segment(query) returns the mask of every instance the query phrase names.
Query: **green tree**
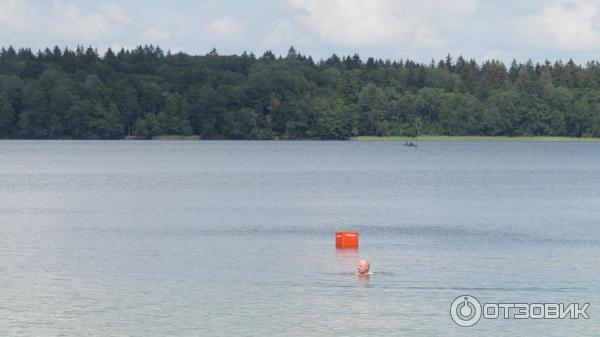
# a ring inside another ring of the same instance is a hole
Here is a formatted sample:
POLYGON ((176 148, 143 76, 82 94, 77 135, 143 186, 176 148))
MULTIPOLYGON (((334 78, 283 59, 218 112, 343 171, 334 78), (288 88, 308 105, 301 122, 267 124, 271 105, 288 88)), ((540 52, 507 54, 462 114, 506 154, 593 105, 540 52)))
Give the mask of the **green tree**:
POLYGON ((0 96, 0 138, 11 138, 11 135, 14 129, 15 111, 10 103, 9 99, 5 96, 0 96))
POLYGON ((102 139, 120 139, 123 135, 123 131, 118 114, 118 109, 115 103, 111 103, 107 109, 98 104, 94 108, 94 115, 90 122, 90 136, 87 138, 102 139))
POLYGON ((26 85, 23 90, 23 109, 19 115, 18 128, 18 137, 27 138, 48 138, 50 134, 48 127, 50 124, 50 119, 51 115, 48 108, 48 102, 44 93, 38 86, 26 85))
POLYGON ((238 111, 227 111, 224 116, 224 136, 230 139, 255 139, 258 137, 257 130, 257 113, 252 109, 248 108, 244 108, 238 111))
POLYGON ((110 49, 101 57, 93 47, 79 46, 75 49, 46 48, 36 53, 27 48, 0 48, 0 137, 100 139, 117 138, 132 134, 144 139, 166 134, 183 135, 199 135, 205 139, 236 138, 283 139, 322 138, 344 139, 356 135, 415 135, 419 133, 458 135, 477 134, 500 135, 566 135, 578 137, 597 136, 600 131, 599 95, 600 89, 600 64, 593 60, 583 66, 571 61, 510 63, 508 67, 496 60, 477 62, 459 57, 455 60, 449 55, 444 59, 425 64, 406 59, 397 61, 366 58, 366 63, 357 55, 333 56, 318 62, 291 47, 286 56, 278 56, 268 50, 259 58, 245 52, 241 55, 221 55, 215 50, 205 55, 164 52, 161 48, 149 45, 116 52, 110 49))

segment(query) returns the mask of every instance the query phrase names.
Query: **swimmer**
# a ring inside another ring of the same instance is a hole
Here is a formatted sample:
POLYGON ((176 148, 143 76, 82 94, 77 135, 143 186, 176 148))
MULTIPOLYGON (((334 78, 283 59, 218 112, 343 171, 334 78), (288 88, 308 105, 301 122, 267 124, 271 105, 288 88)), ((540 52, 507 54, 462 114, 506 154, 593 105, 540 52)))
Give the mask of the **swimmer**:
POLYGON ((370 265, 369 261, 363 259, 359 261, 358 270, 358 276, 369 276, 373 274, 370 271, 370 265))

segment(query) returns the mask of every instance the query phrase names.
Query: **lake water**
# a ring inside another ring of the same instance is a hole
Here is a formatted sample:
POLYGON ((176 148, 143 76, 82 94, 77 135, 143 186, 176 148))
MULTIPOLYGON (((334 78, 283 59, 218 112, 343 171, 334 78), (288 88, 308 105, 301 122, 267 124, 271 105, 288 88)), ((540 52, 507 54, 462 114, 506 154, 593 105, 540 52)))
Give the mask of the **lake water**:
POLYGON ((0 335, 5 336, 344 336, 597 336, 600 324, 600 143, 420 143, 417 149, 394 142, 184 142, 1 141, 0 146, 0 335), (461 328, 450 320, 450 304, 459 295, 473 295, 483 302, 505 303, 562 302, 590 303, 588 320, 482 320, 471 328, 461 328), (359 250, 335 250, 334 233, 338 230, 359 230, 361 237, 359 250), (370 259, 374 275, 366 280, 353 275, 359 258, 370 259))

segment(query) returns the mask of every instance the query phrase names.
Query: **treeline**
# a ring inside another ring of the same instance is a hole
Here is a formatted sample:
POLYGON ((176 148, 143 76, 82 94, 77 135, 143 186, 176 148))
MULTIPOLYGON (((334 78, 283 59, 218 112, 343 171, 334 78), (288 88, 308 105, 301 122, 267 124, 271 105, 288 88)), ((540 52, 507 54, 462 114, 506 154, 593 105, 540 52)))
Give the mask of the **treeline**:
POLYGON ((405 60, 361 59, 358 55, 339 57, 335 55, 317 62, 291 48, 285 58, 268 51, 259 57, 252 54, 221 56, 214 50, 204 56, 191 56, 183 53, 171 54, 151 45, 132 50, 108 51, 102 56, 93 48, 61 49, 57 47, 35 53, 28 49, 1 48, 0 53, 0 138, 65 139, 117 139, 129 136, 148 138, 161 135, 198 135, 205 139, 344 139, 359 135, 494 135, 513 136, 534 135, 584 137, 600 137, 600 63, 592 60, 583 67, 571 61, 538 64, 513 62, 508 67, 495 59, 479 64, 473 60, 449 57, 426 64, 405 60))

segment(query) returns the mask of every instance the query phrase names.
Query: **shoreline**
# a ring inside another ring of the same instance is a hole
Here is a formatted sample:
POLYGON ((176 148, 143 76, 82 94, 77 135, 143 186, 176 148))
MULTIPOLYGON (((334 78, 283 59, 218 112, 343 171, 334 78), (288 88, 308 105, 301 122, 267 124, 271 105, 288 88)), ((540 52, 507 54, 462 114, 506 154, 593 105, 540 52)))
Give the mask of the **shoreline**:
POLYGON ((517 136, 513 137, 505 136, 421 136, 417 137, 385 136, 380 137, 376 136, 360 136, 349 139, 352 141, 373 141, 371 142, 383 141, 404 142, 408 141, 417 142, 600 142, 600 138, 555 137, 545 136, 517 136))
POLYGON ((16 138, 0 139, 0 142, 5 141, 143 141, 227 141, 264 141, 285 142, 308 141, 339 141, 343 142, 347 141, 356 142, 411 142, 415 143, 422 142, 600 142, 600 137, 561 137, 539 136, 517 136, 513 137, 505 136, 420 136, 417 138, 413 137, 393 136, 358 136, 343 140, 341 139, 239 139, 203 139, 199 136, 170 136, 156 136, 149 139, 143 139, 131 136, 117 139, 38 139, 16 138))

